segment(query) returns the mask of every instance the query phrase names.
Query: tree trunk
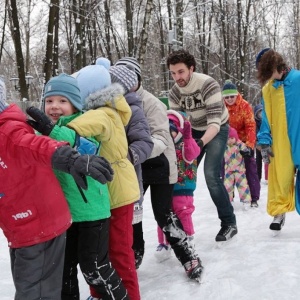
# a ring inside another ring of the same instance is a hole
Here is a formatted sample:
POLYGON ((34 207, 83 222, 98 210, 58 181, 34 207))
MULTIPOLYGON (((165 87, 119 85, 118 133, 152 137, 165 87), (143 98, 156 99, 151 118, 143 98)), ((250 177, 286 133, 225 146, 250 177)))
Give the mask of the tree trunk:
POLYGON ((126 8, 126 22, 127 34, 128 52, 128 56, 133 56, 134 49, 134 45, 133 26, 133 15, 132 0, 125 0, 126 8))
MULTIPOLYGON (((57 20, 57 10, 58 12, 57 6, 59 6, 59 0, 51 0, 49 12, 48 27, 47 35, 46 48, 46 52, 44 62, 44 82, 48 82, 51 77, 53 73, 52 70, 53 56, 54 32, 54 27, 56 26, 57 20)), ((56 49, 56 53, 57 51, 59 49, 56 49)))
POLYGON ((13 42, 14 42, 16 58, 18 74, 19 82, 19 87, 20 95, 21 99, 25 99, 28 100, 28 89, 26 84, 25 75, 24 57, 23 56, 22 47, 19 24, 18 13, 16 2, 16 0, 11 0, 10 3, 11 14, 10 15, 12 22, 13 27, 11 31, 12 31, 13 42))
POLYGON ((149 24, 151 16, 151 13, 154 5, 153 4, 153 0, 147 0, 145 12, 143 26, 140 35, 140 46, 138 56, 138 60, 141 65, 144 65, 144 58, 146 53, 148 37, 149 28, 149 24))

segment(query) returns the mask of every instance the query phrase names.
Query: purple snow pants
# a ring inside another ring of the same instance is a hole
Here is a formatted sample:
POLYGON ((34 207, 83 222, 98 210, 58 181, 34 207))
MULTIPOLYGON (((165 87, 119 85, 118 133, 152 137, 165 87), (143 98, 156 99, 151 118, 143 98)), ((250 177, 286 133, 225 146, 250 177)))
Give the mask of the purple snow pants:
POLYGON ((254 157, 244 157, 244 161, 246 170, 246 175, 250 191, 252 200, 256 200, 255 201, 259 200, 260 196, 260 188, 261 188, 257 170, 256 161, 254 157))

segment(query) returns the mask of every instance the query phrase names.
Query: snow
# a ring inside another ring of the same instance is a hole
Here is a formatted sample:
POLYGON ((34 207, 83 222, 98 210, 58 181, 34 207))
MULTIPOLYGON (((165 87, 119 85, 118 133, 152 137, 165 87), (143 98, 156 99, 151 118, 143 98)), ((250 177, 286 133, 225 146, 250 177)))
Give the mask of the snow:
MULTIPOLYGON (((251 300, 255 299, 264 300, 280 299, 285 300, 300 299, 300 291, 297 285, 300 281, 300 261, 297 257, 300 252, 299 216, 296 212, 288 213, 286 219, 286 223, 281 233, 275 237, 269 229, 269 225, 272 219, 266 212, 267 185, 262 183, 260 204, 258 208, 251 208, 246 212, 237 198, 233 204, 237 218, 238 234, 229 243, 220 245, 215 242, 215 237, 220 228, 220 223, 218 219, 216 209, 210 197, 204 180, 202 166, 201 164, 198 173, 198 185, 195 194, 195 203, 196 209, 193 216, 196 231, 195 238, 196 250, 200 257, 205 268, 202 284, 190 281, 185 274, 183 268, 172 253, 171 258, 161 263, 157 262, 154 254, 157 244, 156 224, 153 217, 148 190, 145 196, 144 227, 144 235, 146 243, 146 250, 143 262, 138 272, 142 300, 151 300, 155 299, 164 300, 170 299, 175 300, 201 299, 224 300, 234 299, 245 300, 251 300)), ((10 271, 9 255, 6 240, 1 232, 0 241, 2 247, 0 254, 0 291, 2 300, 13 300, 14 288, 10 271)), ((80 281, 81 299, 85 300, 89 294, 88 288, 80 274, 80 281)))

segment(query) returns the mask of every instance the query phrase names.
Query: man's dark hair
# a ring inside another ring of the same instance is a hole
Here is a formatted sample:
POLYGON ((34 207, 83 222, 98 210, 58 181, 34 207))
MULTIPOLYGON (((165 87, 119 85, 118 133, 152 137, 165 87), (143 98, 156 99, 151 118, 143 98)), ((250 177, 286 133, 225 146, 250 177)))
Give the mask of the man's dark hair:
POLYGON ((167 63, 168 69, 170 65, 174 65, 180 63, 184 63, 189 69, 192 65, 194 67, 194 71, 196 71, 196 62, 194 56, 187 51, 182 49, 180 50, 174 51, 169 54, 167 59, 167 63))
POLYGON ((258 64, 257 73, 257 77, 259 81, 262 86, 271 78, 274 71, 277 70, 279 73, 283 71, 288 68, 288 67, 282 56, 277 52, 272 49, 269 50, 263 54, 258 64))

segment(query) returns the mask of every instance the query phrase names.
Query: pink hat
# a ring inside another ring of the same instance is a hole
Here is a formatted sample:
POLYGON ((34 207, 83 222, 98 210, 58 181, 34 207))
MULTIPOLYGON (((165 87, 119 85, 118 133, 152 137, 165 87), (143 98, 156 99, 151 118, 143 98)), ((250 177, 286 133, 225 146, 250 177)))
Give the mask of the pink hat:
POLYGON ((235 129, 232 127, 230 127, 229 130, 229 137, 231 138, 235 138, 237 141, 239 139, 236 129, 235 129))

